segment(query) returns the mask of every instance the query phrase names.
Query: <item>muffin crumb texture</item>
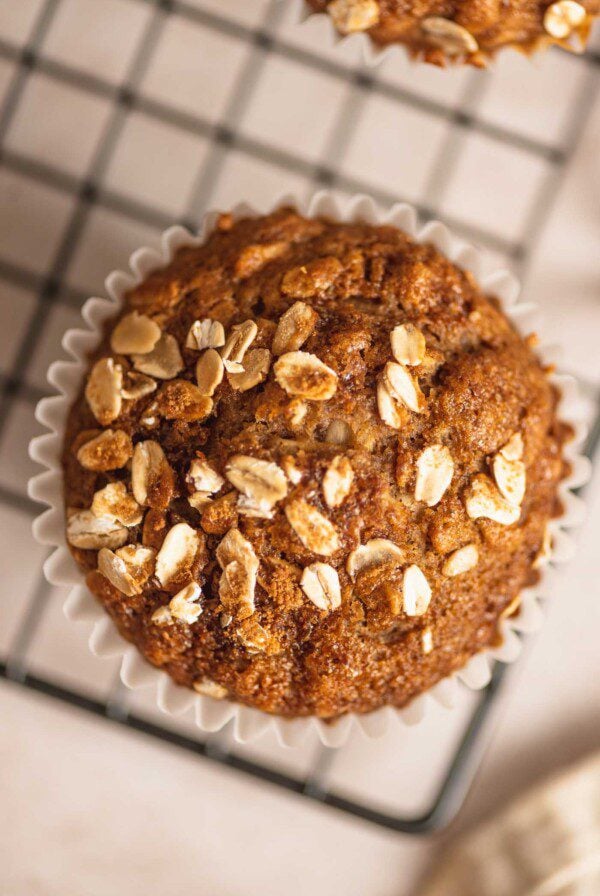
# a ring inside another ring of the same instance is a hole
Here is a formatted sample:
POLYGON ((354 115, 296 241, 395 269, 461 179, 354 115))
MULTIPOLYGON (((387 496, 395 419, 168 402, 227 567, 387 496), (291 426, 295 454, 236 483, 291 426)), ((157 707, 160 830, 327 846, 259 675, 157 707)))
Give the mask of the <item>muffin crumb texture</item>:
POLYGON ((600 0, 557 0, 551 3, 531 0, 460 0, 451 3, 440 0, 424 0, 418 3, 401 0, 306 0, 313 11, 327 14, 338 32, 343 35, 367 32, 376 45, 383 46, 398 43, 405 45, 412 56, 442 67, 453 62, 465 62, 481 68, 502 47, 512 47, 528 54, 553 44, 577 52, 585 47, 594 18, 600 14, 600 0))
POLYGON ((517 611, 520 591, 535 582, 550 550, 547 522, 560 512, 556 489, 565 472, 561 449, 568 432, 556 419, 557 396, 528 342, 517 334, 494 298, 484 296, 470 274, 456 267, 430 245, 418 245, 394 227, 306 219, 288 207, 267 216, 238 220, 224 214, 203 246, 180 249, 167 267, 153 273, 127 294, 121 313, 109 322, 68 421, 63 453, 67 539, 91 589, 126 638, 153 664, 202 695, 238 701, 278 715, 332 717, 390 705, 399 707, 464 665, 473 654, 499 642, 499 620, 517 611))

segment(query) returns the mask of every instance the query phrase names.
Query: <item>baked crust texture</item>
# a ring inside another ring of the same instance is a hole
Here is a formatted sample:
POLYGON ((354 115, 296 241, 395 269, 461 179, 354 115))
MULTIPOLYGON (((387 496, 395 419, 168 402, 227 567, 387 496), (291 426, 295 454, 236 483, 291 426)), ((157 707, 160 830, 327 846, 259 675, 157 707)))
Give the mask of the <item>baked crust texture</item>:
POLYGON ((482 68, 501 48, 510 47, 529 54, 554 44, 576 52, 585 47, 594 18, 600 14, 600 0, 560 0, 550 3, 544 0, 440 0, 330 0, 307 0, 309 7, 330 17, 336 29, 343 35, 365 32, 375 44, 382 47, 394 44, 404 44, 411 56, 442 67, 452 63, 466 63, 482 68))
POLYGON ((536 581, 538 558, 547 548, 547 521, 560 513, 556 487, 566 472, 561 449, 569 431, 555 417, 558 397, 531 346, 514 329, 494 298, 484 296, 473 279, 429 245, 418 245, 394 227, 305 219, 289 207, 266 216, 236 221, 224 214, 203 246, 179 249, 172 262, 130 291, 118 316, 109 322, 67 424, 63 453, 67 539, 91 589, 123 633, 153 665, 166 670, 177 683, 285 716, 316 715, 323 718, 405 704, 497 641, 502 613, 515 611, 520 591, 536 581))

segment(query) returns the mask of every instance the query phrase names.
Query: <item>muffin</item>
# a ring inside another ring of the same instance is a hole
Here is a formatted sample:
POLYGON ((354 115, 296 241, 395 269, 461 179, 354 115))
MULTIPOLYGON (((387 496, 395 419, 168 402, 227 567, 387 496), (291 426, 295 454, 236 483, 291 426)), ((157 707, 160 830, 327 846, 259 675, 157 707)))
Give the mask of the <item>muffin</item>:
POLYGON ((204 244, 179 249, 170 263, 127 292, 120 314, 109 321, 67 422, 62 456, 68 544, 93 594, 143 656, 183 686, 283 716, 332 718, 388 706, 401 707, 465 664, 474 653, 499 643, 501 619, 518 610, 520 591, 536 581, 549 549, 547 521, 561 512, 556 490, 567 469, 561 451, 570 431, 556 419, 558 397, 531 345, 515 331, 494 297, 484 295, 469 272, 459 269, 432 246, 417 244, 395 227, 305 218, 289 207, 263 217, 221 216, 204 244))
POLYGON ((569 50, 586 44, 593 18, 600 14, 600 0, 559 0, 550 4, 545 0, 457 0, 453 3, 442 0, 427 0, 417 3, 406 0, 308 0, 309 7, 315 11, 328 14, 336 29, 343 35, 366 31, 376 45, 404 44, 412 56, 443 67, 449 62, 464 62, 481 67, 502 47, 511 47, 529 53, 554 43, 569 50))

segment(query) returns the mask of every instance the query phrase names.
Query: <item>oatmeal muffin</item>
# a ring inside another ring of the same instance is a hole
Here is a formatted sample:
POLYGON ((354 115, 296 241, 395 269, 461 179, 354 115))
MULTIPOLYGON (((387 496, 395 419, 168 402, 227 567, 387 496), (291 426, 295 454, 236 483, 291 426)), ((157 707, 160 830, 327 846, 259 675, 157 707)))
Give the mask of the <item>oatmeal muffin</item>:
POLYGON ((328 14, 337 30, 343 35, 367 31, 375 44, 383 46, 395 43, 405 44, 412 56, 443 67, 450 61, 466 62, 481 67, 502 47, 512 47, 528 54, 551 44, 558 44, 569 50, 585 46, 593 19, 600 14, 600 0, 558 0, 554 2, 543 0, 427 0, 418 3, 412 0, 307 0, 309 7, 318 12, 328 14))
POLYGON ((127 294, 122 312, 110 322, 67 423, 63 459, 68 542, 90 588, 124 635, 150 663, 167 671, 176 682, 217 698, 229 698, 279 715, 333 717, 388 705, 400 707, 467 662, 474 653, 499 642, 499 620, 517 609, 521 589, 535 582, 548 551, 547 522, 559 512, 557 486, 565 471, 561 449, 568 432, 556 419, 557 396, 529 343, 518 335, 493 298, 483 295, 472 276, 451 263, 431 245, 418 245, 395 227, 304 218, 289 207, 264 217, 237 220, 223 214, 205 245, 180 249, 168 267, 153 273, 127 294))

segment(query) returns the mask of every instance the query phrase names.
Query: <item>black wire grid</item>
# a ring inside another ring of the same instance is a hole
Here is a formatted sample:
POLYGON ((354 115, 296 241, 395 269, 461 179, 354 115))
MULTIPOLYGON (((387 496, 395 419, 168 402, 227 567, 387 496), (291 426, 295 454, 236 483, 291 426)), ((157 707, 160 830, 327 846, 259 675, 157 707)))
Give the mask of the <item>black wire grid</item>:
MULTIPOLYGON (((438 199, 460 155, 461 145, 468 134, 476 133, 543 163, 544 174, 527 211, 524 238, 513 242, 504 235, 445 215, 445 219, 454 231, 502 257, 523 277, 527 266, 599 86, 600 56, 591 52, 577 60, 582 76, 559 144, 541 142, 519 132, 490 123, 478 110, 493 75, 474 71, 466 79, 458 104, 454 108, 384 79, 377 69, 347 66, 343 58, 285 38, 278 29, 286 4, 276 0, 265 3, 261 22, 252 26, 223 14, 215 4, 206 7, 182 0, 123 0, 146 10, 145 23, 120 86, 100 72, 90 73, 45 53, 45 40, 67 0, 42 0, 25 44, 17 45, 0 36, 0 61, 13 69, 0 113, 0 169, 71 197, 72 207, 53 258, 44 274, 3 257, 0 245, 0 281, 35 295, 31 312, 15 349, 11 367, 0 375, 0 441, 16 404, 33 407, 45 391, 27 379, 28 364, 45 340, 52 311, 56 306, 77 309, 88 296, 71 285, 66 278, 93 210, 101 208, 157 232, 173 223, 172 217, 159 208, 111 189, 103 182, 131 113, 143 113, 150 119, 207 142, 208 147, 180 222, 193 230, 212 200, 227 160, 233 152, 273 167, 306 184, 307 190, 326 186, 346 193, 367 192, 385 206, 404 198, 342 172, 335 162, 342 157, 372 98, 384 98, 402 109, 415 110, 446 125, 421 201, 414 203, 423 218, 438 217, 438 199), (219 36, 242 42, 249 48, 219 121, 214 122, 144 94, 141 83, 150 69, 167 23, 173 17, 219 36), (269 58, 294 62, 310 72, 337 81, 346 89, 324 150, 318 159, 307 159, 301 150, 285 150, 247 135, 238 126, 264 73, 269 58), (81 178, 31 155, 10 148, 10 131, 33 73, 109 103, 111 109, 87 170, 81 178)), ((27 653, 44 619, 49 590, 40 571, 27 606, 0 662, 1 677, 15 686, 49 696, 133 730, 387 828, 415 835, 440 828, 452 819, 460 807, 478 764, 494 704, 508 667, 496 664, 490 684, 481 691, 428 809, 416 816, 382 811, 374 802, 353 800, 328 788, 325 773, 335 751, 322 747, 317 753, 308 775, 293 776, 229 748, 213 737, 202 738, 131 711, 117 682, 106 699, 94 699, 83 689, 65 686, 59 679, 37 674, 28 667, 27 653)), ((40 508, 21 489, 0 484, 0 506, 34 518, 40 508)), ((600 397, 588 389, 597 409, 587 450, 591 457, 600 438, 600 397)))

